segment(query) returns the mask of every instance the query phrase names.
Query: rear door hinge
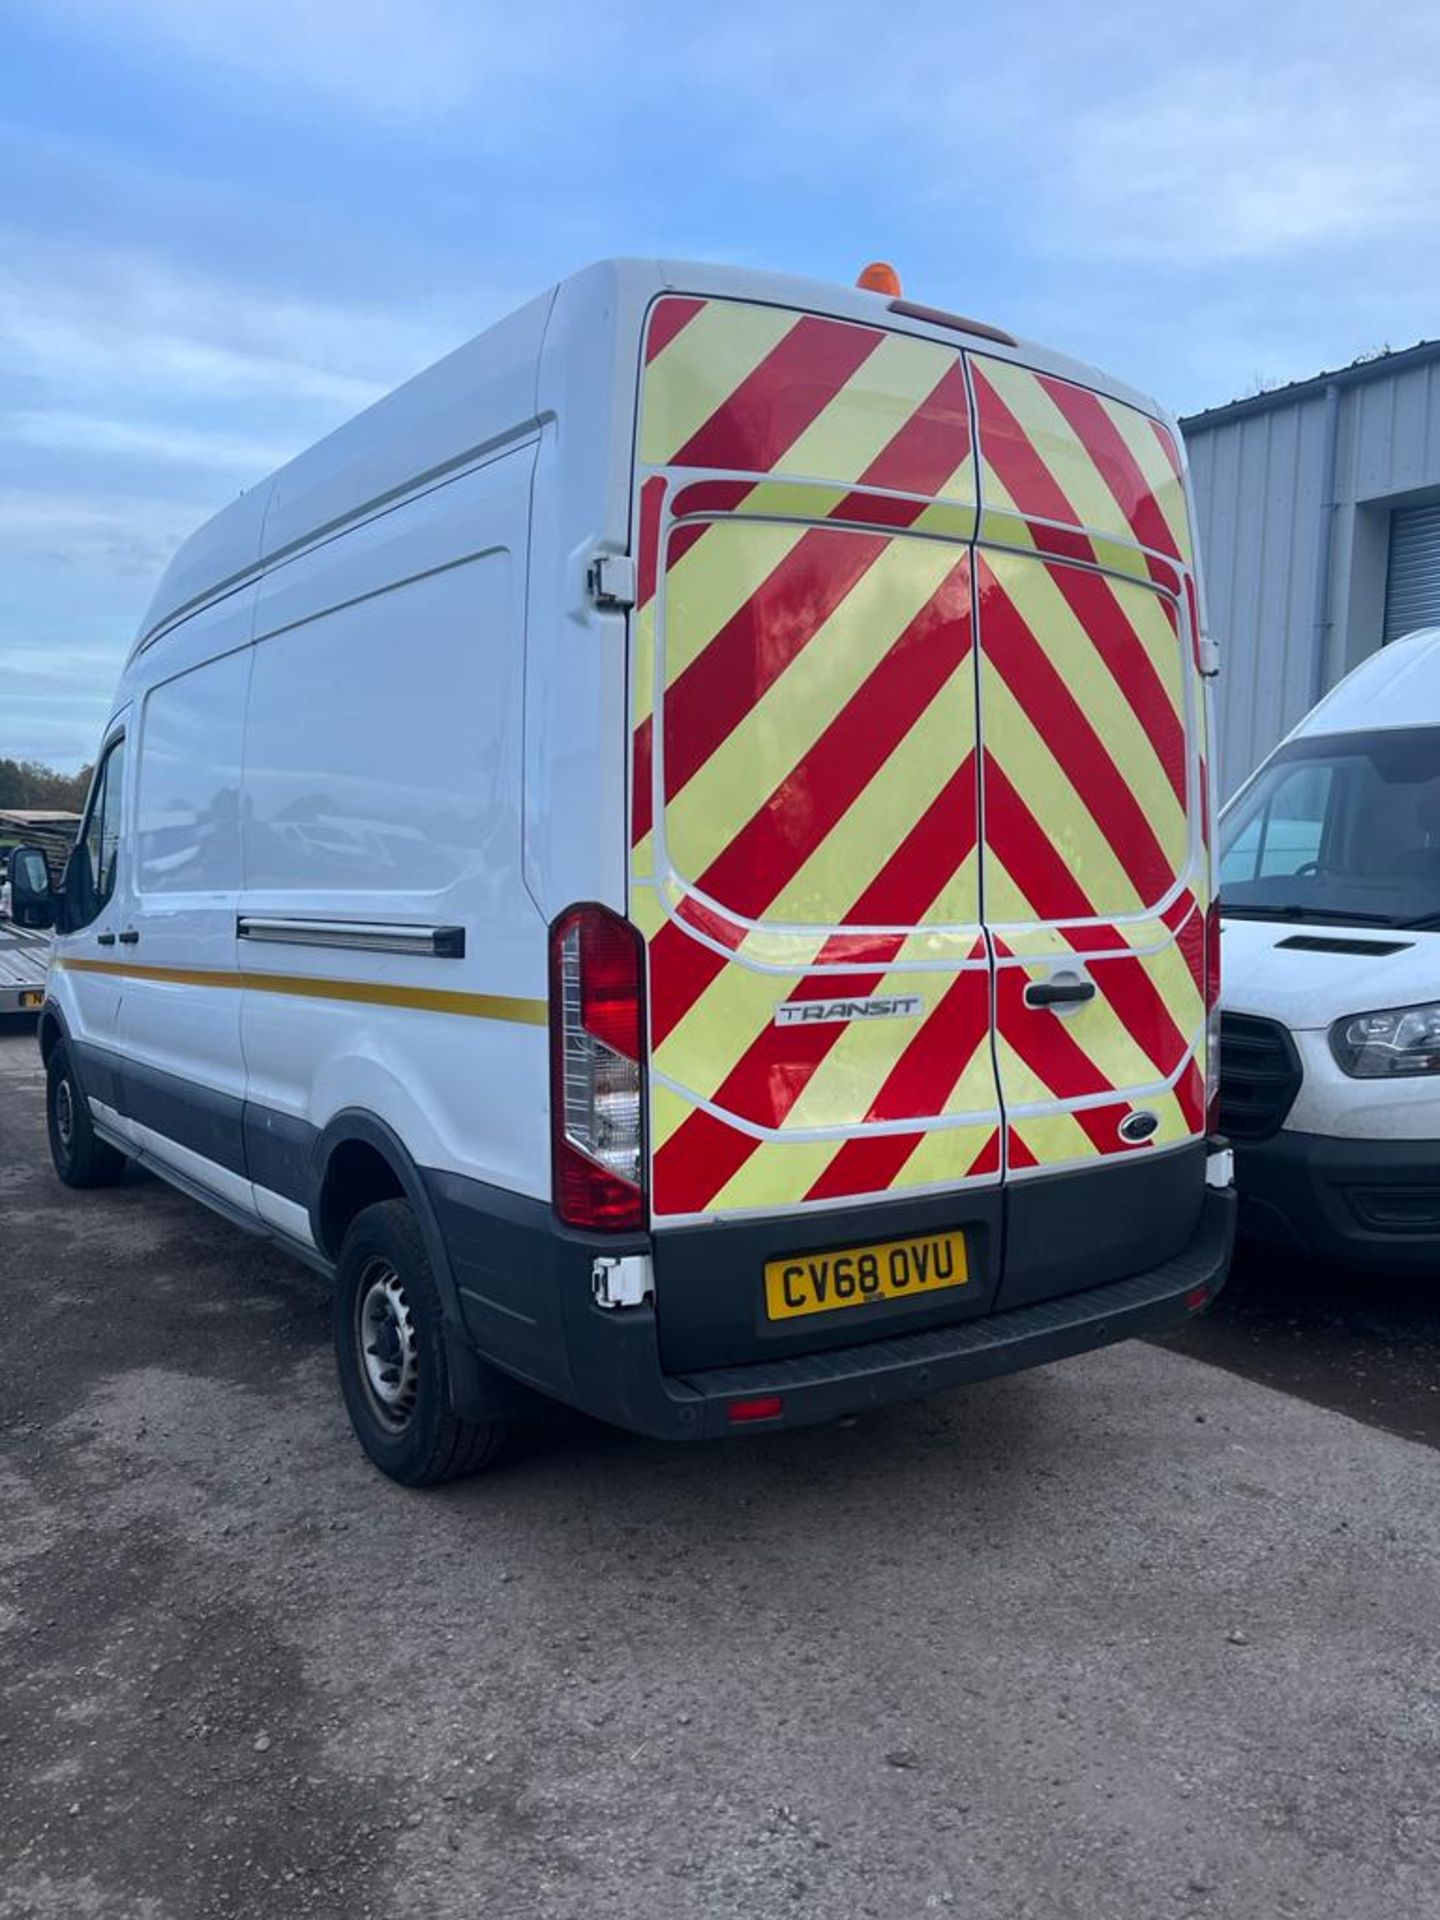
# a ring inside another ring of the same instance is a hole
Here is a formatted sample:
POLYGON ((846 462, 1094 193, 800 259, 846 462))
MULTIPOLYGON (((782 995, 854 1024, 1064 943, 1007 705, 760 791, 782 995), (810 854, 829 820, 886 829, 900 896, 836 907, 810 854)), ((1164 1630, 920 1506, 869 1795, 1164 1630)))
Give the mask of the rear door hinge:
POLYGON ((600 554, 593 558, 587 571, 587 589, 596 606, 605 609, 623 610, 633 608, 636 598, 636 568, 634 560, 627 554, 600 554))
POLYGON ((592 1292, 597 1305, 609 1309, 640 1305, 653 1296, 653 1278, 651 1258, 648 1254, 632 1254, 618 1257, 597 1256, 592 1265, 592 1292))
POLYGON ((1206 677, 1216 677, 1220 670, 1220 650, 1218 642, 1212 638, 1205 636, 1199 642, 1199 659, 1201 674, 1206 677))

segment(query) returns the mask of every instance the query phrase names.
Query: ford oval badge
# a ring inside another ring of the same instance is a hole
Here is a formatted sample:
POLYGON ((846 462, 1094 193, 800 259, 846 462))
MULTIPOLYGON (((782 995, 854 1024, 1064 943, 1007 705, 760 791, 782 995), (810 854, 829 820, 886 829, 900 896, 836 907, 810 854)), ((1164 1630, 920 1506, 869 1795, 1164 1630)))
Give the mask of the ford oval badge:
POLYGON ((1150 1139, 1158 1129, 1159 1117, 1153 1110, 1133 1110, 1120 1124, 1118 1130, 1121 1138, 1129 1144, 1140 1144, 1150 1139))

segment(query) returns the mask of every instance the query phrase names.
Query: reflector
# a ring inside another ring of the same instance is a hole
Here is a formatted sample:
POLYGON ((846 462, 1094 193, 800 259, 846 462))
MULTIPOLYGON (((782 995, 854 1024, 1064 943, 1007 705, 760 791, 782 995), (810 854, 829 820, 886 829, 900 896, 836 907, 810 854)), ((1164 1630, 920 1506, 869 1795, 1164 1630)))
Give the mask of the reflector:
POLYGON ((777 1395, 733 1402, 727 1407, 727 1417, 733 1423, 767 1420, 780 1416, 784 1406, 783 1397, 777 1395))

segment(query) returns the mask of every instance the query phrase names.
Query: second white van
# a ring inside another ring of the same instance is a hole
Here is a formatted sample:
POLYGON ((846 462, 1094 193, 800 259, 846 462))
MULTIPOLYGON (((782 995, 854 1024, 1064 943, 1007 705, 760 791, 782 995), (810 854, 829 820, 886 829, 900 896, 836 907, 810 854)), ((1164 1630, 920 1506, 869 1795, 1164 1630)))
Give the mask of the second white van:
POLYGON ((1440 1267, 1440 629, 1431 628, 1391 644, 1363 661, 1312 710, 1228 804, 1222 820, 1222 889, 1226 986, 1222 1019, 1222 1125, 1234 1145, 1243 1224, 1254 1237, 1305 1255, 1366 1269, 1434 1276, 1440 1267))

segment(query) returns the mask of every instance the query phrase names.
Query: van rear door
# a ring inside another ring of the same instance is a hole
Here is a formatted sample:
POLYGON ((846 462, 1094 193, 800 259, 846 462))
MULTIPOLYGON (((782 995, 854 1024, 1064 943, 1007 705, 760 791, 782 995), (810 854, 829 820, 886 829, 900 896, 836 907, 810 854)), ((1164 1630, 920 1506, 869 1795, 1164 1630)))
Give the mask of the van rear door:
POLYGON ((779 1212, 907 1191, 996 1185, 1001 1175, 1000 1108, 990 1036, 991 968, 981 922, 972 553, 977 507, 966 379, 959 351, 879 329, 772 308, 668 298, 651 310, 641 424, 640 603, 636 623, 632 911, 649 944, 653 1212, 658 1224, 779 1212))
POLYGON ((997 1055, 1006 1116, 1006 1168, 1012 1179, 1176 1145, 1204 1134, 1204 921, 1207 902, 1202 731, 1203 697, 1189 617, 1190 548, 1181 465, 1167 429, 1135 409, 1077 386, 988 356, 972 355, 984 504, 975 556, 982 715, 986 914, 996 956, 997 1055))
MULTIPOLYGON (((672 1368, 857 1338, 835 1326, 756 1324, 756 1232, 800 1249, 886 1239, 906 1201, 964 1223, 977 1280, 931 1308, 942 1319, 1093 1283, 1158 1262, 1192 1230, 1204 1183, 1194 1166, 1072 1195, 1074 1222, 1042 1217, 1020 1191, 1044 1175, 1150 1161, 1204 1135, 1204 726, 1183 473, 1167 429, 1136 409, 1003 358, 836 319, 721 300, 667 298, 652 308, 646 336, 638 463, 638 604, 633 633, 632 914, 648 942, 651 1179, 662 1347, 672 1368), (693 1283, 662 1284, 681 1247, 693 1283), (690 1307, 705 1289, 703 1341, 690 1307)), ((866 1337, 896 1329, 878 1304, 866 1312, 866 1337)))

